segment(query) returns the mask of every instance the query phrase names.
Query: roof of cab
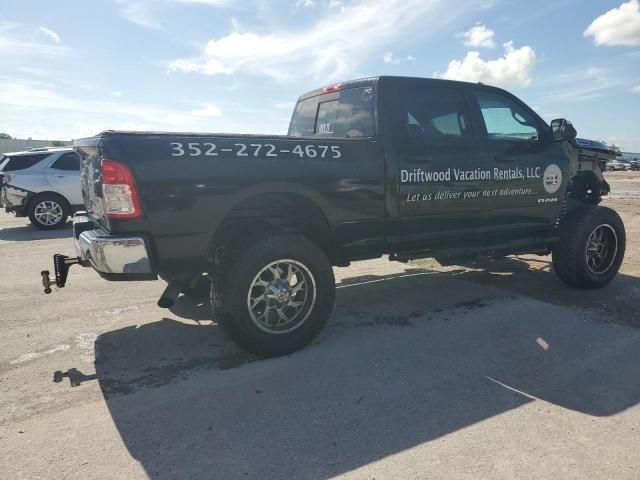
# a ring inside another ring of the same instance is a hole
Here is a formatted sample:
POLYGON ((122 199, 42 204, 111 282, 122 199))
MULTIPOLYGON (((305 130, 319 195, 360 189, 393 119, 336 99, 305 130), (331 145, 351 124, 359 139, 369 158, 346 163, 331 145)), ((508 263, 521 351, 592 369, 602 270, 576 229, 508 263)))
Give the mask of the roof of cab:
POLYGON ((462 86, 475 86, 480 85, 491 88, 498 88, 478 83, 467 82, 452 80, 440 79, 416 77, 390 76, 375 76, 330 84, 306 93, 299 97, 298 101, 304 100, 324 93, 331 93, 333 88, 340 86, 341 90, 353 88, 362 88, 374 86, 379 81, 393 81, 406 83, 411 82, 421 83, 456 84, 462 86))
POLYGON ((325 93, 330 93, 333 91, 337 91, 338 87, 341 90, 353 88, 361 88, 370 87, 374 85, 380 77, 370 77, 366 78, 358 79, 353 80, 333 83, 306 93, 300 96, 298 100, 302 100, 316 96, 325 93))

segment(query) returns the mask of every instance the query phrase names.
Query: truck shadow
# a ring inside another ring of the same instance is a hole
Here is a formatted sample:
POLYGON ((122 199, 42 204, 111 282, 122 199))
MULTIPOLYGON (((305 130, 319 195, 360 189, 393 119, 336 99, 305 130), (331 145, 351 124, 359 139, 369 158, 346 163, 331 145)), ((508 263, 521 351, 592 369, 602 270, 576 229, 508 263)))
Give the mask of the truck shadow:
POLYGON ((640 312, 637 307, 637 299, 640 294, 640 278, 619 273, 606 288, 595 290, 581 290, 567 287, 560 281, 552 270, 550 257, 527 256, 522 258, 508 257, 494 260, 486 258, 465 266, 472 270, 448 272, 454 276, 485 285, 490 285, 508 291, 557 305, 574 306, 593 311, 600 321, 615 323, 640 328, 640 312))
MULTIPOLYGON (((586 321, 575 310, 512 294, 509 290, 483 285, 487 280, 475 273, 441 273, 415 268, 402 275, 354 277, 339 285, 336 308, 328 328, 313 345, 291 356, 261 361, 235 347, 212 322, 202 322, 198 325, 166 318, 157 322, 105 333, 96 339, 96 375, 114 422, 131 455, 142 464, 150 478, 295 478, 322 479, 350 471, 514 409, 542 400, 595 418, 617 414, 640 402, 640 383, 636 381, 640 360, 640 331, 623 326, 586 321)), ((191 311, 185 302, 180 315, 201 315, 196 302, 191 311)), ((549 283, 546 272, 531 272, 536 282, 549 283)), ((637 288, 638 280, 629 276, 627 280, 637 288)), ((489 279, 502 274, 488 272, 489 279)))
POLYGON ((0 229, 0 240, 9 241, 23 241, 44 240, 66 238, 71 238, 71 223, 69 222, 62 228, 51 230, 40 230, 31 225, 26 225, 22 227, 13 227, 0 229))

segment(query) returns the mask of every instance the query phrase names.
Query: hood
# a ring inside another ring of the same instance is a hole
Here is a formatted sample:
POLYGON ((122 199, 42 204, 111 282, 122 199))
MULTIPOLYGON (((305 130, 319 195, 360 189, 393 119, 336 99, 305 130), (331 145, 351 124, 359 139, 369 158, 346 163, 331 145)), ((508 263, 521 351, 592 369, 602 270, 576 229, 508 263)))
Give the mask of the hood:
POLYGON ((580 138, 576 138, 573 142, 576 147, 582 150, 590 150, 609 155, 615 155, 615 153, 603 142, 585 139, 580 138))

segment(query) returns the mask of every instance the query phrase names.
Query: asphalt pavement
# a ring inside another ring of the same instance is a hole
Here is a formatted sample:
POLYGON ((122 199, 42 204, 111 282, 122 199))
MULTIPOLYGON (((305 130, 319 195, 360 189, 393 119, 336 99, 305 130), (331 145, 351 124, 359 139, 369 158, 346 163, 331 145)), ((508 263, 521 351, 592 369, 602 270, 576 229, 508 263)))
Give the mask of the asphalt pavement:
POLYGON ((73 253, 69 229, 40 233, 21 219, 0 215, 0 478, 13 479, 326 479, 468 479, 487 478, 640 479, 640 321, 637 304, 640 286, 637 250, 639 207, 632 193, 611 200, 627 222, 629 255, 621 273, 608 288, 595 292, 573 291, 554 278, 547 257, 523 257, 445 268, 430 260, 401 265, 381 259, 336 269, 338 288, 335 311, 326 329, 311 346, 295 354, 271 360, 258 359, 237 348, 211 320, 208 305, 184 297, 169 311, 156 306, 164 282, 119 283, 102 281, 91 269, 71 268, 67 287, 44 296, 38 272, 51 266, 51 253, 73 253))

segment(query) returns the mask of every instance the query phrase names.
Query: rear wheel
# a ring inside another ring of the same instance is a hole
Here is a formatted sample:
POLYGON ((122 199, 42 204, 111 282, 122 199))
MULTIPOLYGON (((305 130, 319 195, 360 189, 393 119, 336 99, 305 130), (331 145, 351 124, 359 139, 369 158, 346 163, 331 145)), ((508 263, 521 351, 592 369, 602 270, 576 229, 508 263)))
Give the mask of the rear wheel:
POLYGON ((572 212, 563 220, 560 230, 560 241, 552 252, 553 265, 558 277, 566 283, 577 288, 592 289, 604 287, 615 277, 623 260, 626 244, 626 235, 622 221, 616 212, 606 207, 585 207, 579 208, 572 212))
POLYGON ((217 273, 212 286, 211 297, 215 320, 221 324, 235 341, 248 351, 266 357, 284 355, 300 349, 313 340, 325 325, 332 310, 335 296, 335 282, 330 262, 322 250, 304 237, 298 235, 274 233, 260 239, 247 246, 237 249, 223 264, 217 273))
POLYGON ((69 207, 66 201, 57 195, 53 194, 43 194, 36 197, 30 204, 28 213, 31 223, 39 229, 46 230, 58 228, 66 223, 69 216, 69 207))

